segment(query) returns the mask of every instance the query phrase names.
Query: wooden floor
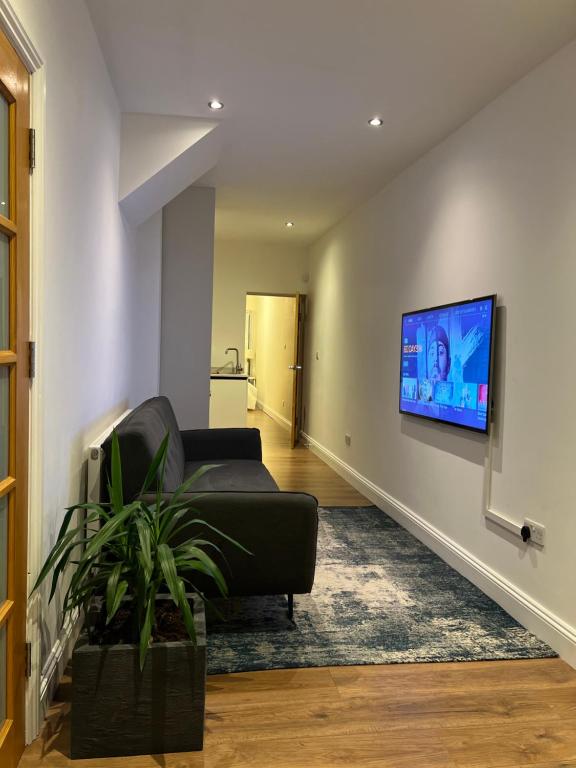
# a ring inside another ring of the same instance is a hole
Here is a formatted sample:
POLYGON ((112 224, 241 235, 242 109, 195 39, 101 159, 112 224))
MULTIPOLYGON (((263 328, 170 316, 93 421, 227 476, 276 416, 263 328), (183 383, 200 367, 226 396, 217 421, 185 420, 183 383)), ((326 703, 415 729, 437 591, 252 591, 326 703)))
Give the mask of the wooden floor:
POLYGON ((306 448, 299 446, 292 450, 289 446, 288 431, 260 410, 248 411, 247 426, 260 428, 263 446, 263 460, 281 489, 286 490, 306 491, 316 496, 321 506, 364 506, 372 504, 338 475, 326 464, 306 448))
MULTIPOLYGON (((58 700, 52 705, 42 736, 27 749, 19 768, 42 766, 88 768, 298 768, 552 768, 576 768, 576 672, 559 660, 550 660, 373 666, 269 671, 208 677, 205 749, 196 753, 71 762, 68 757, 69 679, 63 679, 58 700)), ((267 464, 283 489, 296 488, 312 491, 324 505, 361 505, 367 502, 308 451, 301 448, 291 453, 287 447, 287 433, 259 412, 249 419, 262 429, 267 464)))

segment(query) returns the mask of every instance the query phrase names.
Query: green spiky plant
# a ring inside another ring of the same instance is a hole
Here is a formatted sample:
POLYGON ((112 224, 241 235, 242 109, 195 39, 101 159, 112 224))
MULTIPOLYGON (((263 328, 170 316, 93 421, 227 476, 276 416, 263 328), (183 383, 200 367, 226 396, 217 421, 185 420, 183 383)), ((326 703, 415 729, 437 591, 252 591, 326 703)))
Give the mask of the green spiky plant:
POLYGON ((184 482, 166 502, 162 493, 169 435, 165 437, 149 469, 139 496, 145 495, 156 482, 156 497, 152 504, 138 499, 126 504, 123 498, 121 461, 118 437, 115 431, 112 436, 111 477, 108 483, 110 503, 80 504, 67 508, 56 542, 45 562, 34 587, 35 591, 53 570, 49 601, 53 599, 60 578, 69 564, 76 566, 64 597, 63 616, 80 606, 88 617, 93 598, 102 597, 106 626, 111 623, 125 598, 131 598, 131 611, 135 635, 138 639, 141 670, 154 633, 156 596, 167 591, 178 608, 190 639, 196 641, 193 615, 186 593, 193 593, 205 600, 204 594, 194 585, 193 574, 201 574, 213 580, 222 596, 228 596, 227 585, 221 570, 206 550, 222 551, 212 542, 194 535, 182 541, 183 531, 207 528, 249 554, 240 544, 202 519, 183 519, 191 507, 190 498, 182 501, 182 496, 205 473, 219 465, 205 465, 184 482), (74 513, 79 510, 85 511, 85 518, 79 526, 73 523, 74 513))

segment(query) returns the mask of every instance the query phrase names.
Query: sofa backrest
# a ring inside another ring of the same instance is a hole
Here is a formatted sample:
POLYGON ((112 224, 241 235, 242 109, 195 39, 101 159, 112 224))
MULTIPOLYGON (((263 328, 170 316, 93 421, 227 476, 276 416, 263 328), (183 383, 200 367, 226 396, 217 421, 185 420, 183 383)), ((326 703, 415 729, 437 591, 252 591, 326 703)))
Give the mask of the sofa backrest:
MULTIPOLYGON (((167 397, 159 396, 146 401, 133 410, 114 430, 118 434, 122 464, 124 500, 130 500, 136 497, 141 489, 149 467, 165 436, 169 433, 169 438, 164 481, 164 491, 174 491, 182 482, 184 474, 184 453, 181 435, 173 409, 167 397)), ((103 480, 110 476, 110 464, 112 435, 103 443, 104 458, 103 465, 104 469, 103 480)))

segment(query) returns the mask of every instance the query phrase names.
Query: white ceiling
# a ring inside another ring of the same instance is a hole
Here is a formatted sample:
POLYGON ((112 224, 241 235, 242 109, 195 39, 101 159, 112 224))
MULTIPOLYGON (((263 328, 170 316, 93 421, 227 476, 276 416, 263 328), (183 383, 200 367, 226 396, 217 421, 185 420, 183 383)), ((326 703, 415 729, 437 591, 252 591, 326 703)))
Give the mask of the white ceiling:
POLYGON ((202 182, 217 188, 217 233, 218 237, 310 242, 526 73, 576 36, 576 0, 86 0, 123 110, 221 119, 223 150, 217 166, 202 182), (225 103, 225 111, 213 113, 206 102, 215 95, 225 103), (383 128, 368 128, 367 119, 376 113, 384 118, 383 128), (294 219, 296 226, 289 231, 283 226, 286 219, 294 219))

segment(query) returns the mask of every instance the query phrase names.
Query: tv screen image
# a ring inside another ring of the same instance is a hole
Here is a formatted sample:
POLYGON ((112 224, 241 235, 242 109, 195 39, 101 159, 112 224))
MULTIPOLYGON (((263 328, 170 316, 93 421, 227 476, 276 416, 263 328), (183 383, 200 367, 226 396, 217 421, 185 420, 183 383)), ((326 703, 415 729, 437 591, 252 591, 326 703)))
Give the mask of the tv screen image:
POLYGON ((401 363, 399 400, 400 412, 443 422, 486 433, 489 427, 491 392, 491 374, 496 295, 403 314, 402 321, 401 363))

